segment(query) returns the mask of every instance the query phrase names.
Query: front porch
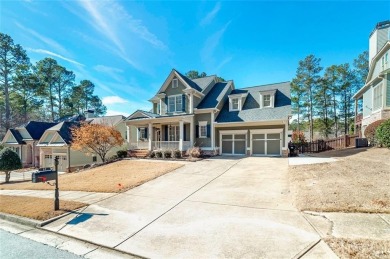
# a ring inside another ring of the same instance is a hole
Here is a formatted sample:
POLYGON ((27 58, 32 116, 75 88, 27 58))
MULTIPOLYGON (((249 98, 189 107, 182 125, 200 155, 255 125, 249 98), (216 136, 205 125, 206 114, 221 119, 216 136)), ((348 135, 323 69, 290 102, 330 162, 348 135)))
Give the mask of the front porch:
POLYGON ((165 117, 131 120, 127 122, 127 127, 135 127, 135 132, 128 129, 128 150, 173 150, 185 151, 194 145, 194 125, 193 116, 173 116, 171 117, 165 117), (135 136, 130 135, 132 132, 135 136))

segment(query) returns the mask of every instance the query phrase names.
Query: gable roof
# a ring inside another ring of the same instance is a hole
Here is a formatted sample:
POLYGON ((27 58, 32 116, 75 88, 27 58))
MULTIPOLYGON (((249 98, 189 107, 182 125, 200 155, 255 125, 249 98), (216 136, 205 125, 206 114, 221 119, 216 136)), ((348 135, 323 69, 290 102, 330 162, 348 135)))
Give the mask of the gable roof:
POLYGON ((145 118, 156 118, 161 116, 159 114, 154 113, 141 110, 137 110, 134 112, 129 116, 125 119, 128 120, 138 119, 145 118))
POLYGON ((91 118, 90 121, 91 124, 103 124, 113 126, 117 125, 120 122, 126 118, 122 115, 114 115, 112 116, 107 116, 91 118))
POLYGON ((19 145, 20 144, 26 144, 23 140, 23 138, 19 132, 20 131, 18 131, 15 129, 9 129, 10 132, 13 136, 19 145))
POLYGON ((237 89, 233 90, 230 94, 238 94, 247 93, 248 95, 241 111, 229 111, 229 103, 227 100, 216 119, 216 123, 241 122, 266 121, 275 120, 286 120, 291 113, 290 82, 283 82, 281 83, 271 84, 252 87, 237 89), (276 90, 275 95, 275 101, 274 108, 266 108, 260 109, 260 91, 276 90))
POLYGON ((200 92, 203 90, 197 83, 190 79, 186 76, 182 74, 178 71, 174 69, 173 69, 179 76, 180 77, 192 88, 200 92))
POLYGON ((191 79, 191 80, 199 86, 202 90, 202 91, 206 89, 207 85, 208 87, 212 81, 216 79, 216 76, 214 75, 210 75, 212 76, 201 77, 203 78, 191 79))
POLYGON ((50 131, 56 131, 62 138, 67 144, 71 144, 70 143, 72 139, 71 128, 80 126, 80 123, 78 122, 71 122, 66 121, 59 123, 52 127, 47 130, 50 131))
POLYGON ((28 132, 32 138, 32 139, 37 140, 39 140, 45 131, 50 128, 57 124, 56 123, 48 122, 30 121, 23 127, 28 131, 28 132))
POLYGON ((222 92, 227 88, 231 86, 231 81, 227 82, 220 82, 215 84, 210 91, 203 99, 199 104, 196 109, 203 109, 216 108, 222 99, 223 98, 219 98, 222 92))

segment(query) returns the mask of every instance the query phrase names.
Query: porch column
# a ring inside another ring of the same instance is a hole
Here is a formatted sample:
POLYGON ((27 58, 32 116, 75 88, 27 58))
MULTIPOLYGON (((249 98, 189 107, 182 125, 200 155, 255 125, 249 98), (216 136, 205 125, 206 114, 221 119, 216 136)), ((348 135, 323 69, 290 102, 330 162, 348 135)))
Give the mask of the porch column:
POLYGON ((183 151, 183 141, 184 131, 183 133, 184 127, 184 122, 181 120, 179 123, 179 150, 182 151, 183 151))
POLYGON ((152 123, 149 123, 148 126, 148 132, 149 148, 150 152, 152 149, 152 139, 153 131, 152 133, 153 128, 152 127, 152 123))
POLYGON ((129 126, 125 126, 127 127, 127 142, 129 145, 130 141, 130 127, 129 126))
POLYGON ((287 120, 285 124, 284 136, 285 138, 284 147, 285 151, 287 149, 289 140, 288 139, 288 128, 289 120, 287 120))
POLYGON ((213 152, 215 149, 215 141, 214 126, 214 117, 215 115, 213 110, 211 113, 211 123, 210 127, 211 133, 210 131, 211 141, 211 146, 213 152))
POLYGON ((192 117, 190 121, 190 147, 193 147, 194 143, 194 117, 192 117))
MULTIPOLYGON (((358 134, 357 133, 357 127, 356 122, 357 124, 358 109, 358 99, 355 99, 355 111, 354 126, 354 135, 358 134)), ((360 136, 360 133, 359 134, 360 136)))
POLYGON ((159 103, 160 107, 159 111, 159 115, 162 115, 162 98, 160 98, 159 103))
POLYGON ((192 114, 193 112, 193 95, 194 94, 190 93, 189 98, 189 113, 192 114))

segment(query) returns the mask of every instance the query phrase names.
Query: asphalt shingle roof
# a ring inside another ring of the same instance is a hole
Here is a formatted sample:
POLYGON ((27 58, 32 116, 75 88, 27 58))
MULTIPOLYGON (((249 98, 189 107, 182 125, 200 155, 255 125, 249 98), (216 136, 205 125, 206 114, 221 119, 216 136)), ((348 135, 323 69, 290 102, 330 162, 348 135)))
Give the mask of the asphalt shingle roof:
POLYGON ((248 93, 248 95, 241 111, 235 111, 229 112, 229 102, 227 101, 215 121, 219 123, 236 122, 263 121, 285 119, 291 114, 290 84, 290 82, 284 82, 282 83, 272 84, 246 88, 236 89, 231 92, 231 94, 248 93), (260 105, 260 96, 259 91, 277 90, 275 94, 275 101, 274 108, 267 108, 259 109, 260 105))
POLYGON ((10 131, 16 140, 18 144, 25 144, 25 141, 24 143, 23 138, 19 132, 20 131, 18 131, 15 129, 10 129, 10 131))
POLYGON ((224 91, 225 87, 228 87, 228 82, 218 82, 220 83, 216 83, 210 91, 203 99, 196 108, 201 109, 213 108, 217 107, 217 106, 219 102, 217 99, 220 94, 224 91))
POLYGON ((216 76, 214 75, 210 76, 208 76, 200 78, 194 79, 191 80, 196 83, 202 90, 203 91, 214 79, 215 81, 216 76))
POLYGON ((50 128, 57 124, 57 123, 46 122, 30 121, 24 126, 32 138, 33 139, 35 140, 39 140, 45 131, 50 128))
POLYGON ((48 130, 53 131, 57 131, 59 134, 68 145, 70 143, 72 139, 71 128, 80 126, 80 124, 79 122, 75 122, 63 121, 65 122, 61 122, 54 126, 48 129, 48 130))
POLYGON ((199 85, 184 75, 179 72, 180 71, 175 70, 182 79, 192 88, 200 92, 203 90, 199 85))
POLYGON ((112 116, 107 116, 91 118, 91 124, 104 124, 112 126, 114 126, 120 122, 121 120, 125 119, 125 117, 121 115, 116 115, 112 116))

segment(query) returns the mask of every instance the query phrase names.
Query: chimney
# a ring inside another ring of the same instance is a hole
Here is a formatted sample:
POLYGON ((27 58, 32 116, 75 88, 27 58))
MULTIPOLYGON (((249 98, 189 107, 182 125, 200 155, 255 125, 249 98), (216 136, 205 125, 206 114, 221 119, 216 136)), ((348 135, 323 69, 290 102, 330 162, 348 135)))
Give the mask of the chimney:
POLYGON ((85 112, 84 110, 85 117, 86 119, 90 119, 95 117, 94 112, 94 110, 86 110, 85 112))
POLYGON ((369 66, 371 66, 371 62, 374 56, 381 50, 388 40, 390 40, 390 20, 386 20, 388 21, 379 22, 371 33, 369 39, 369 66))

